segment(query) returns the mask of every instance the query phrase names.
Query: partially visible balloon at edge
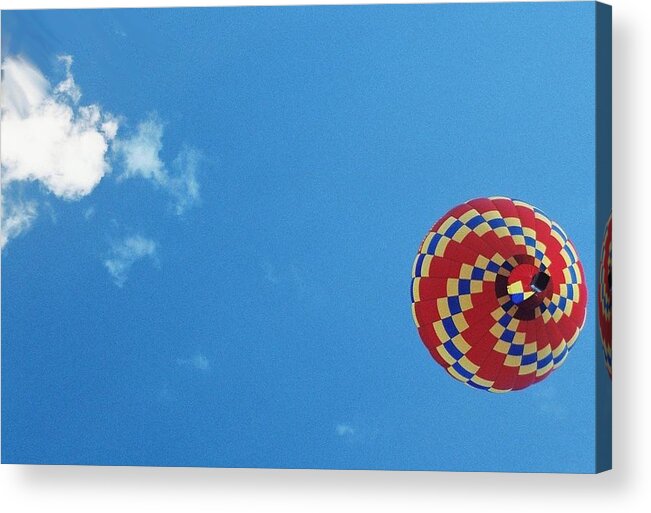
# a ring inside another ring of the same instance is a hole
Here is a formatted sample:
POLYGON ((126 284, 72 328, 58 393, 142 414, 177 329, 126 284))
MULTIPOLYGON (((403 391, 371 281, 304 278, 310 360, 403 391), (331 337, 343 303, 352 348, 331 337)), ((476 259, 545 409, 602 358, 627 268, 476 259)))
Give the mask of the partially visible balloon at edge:
POLYGON ((609 376, 612 376, 612 213, 608 219, 602 242, 601 257, 599 273, 599 324, 601 336, 601 340, 605 359, 605 363, 609 376))

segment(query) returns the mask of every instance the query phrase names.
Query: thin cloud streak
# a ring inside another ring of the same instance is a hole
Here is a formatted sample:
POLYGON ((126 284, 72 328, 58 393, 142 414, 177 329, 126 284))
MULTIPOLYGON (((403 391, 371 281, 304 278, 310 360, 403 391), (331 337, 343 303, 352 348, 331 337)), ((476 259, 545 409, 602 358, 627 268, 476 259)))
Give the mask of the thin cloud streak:
POLYGON ((206 371, 210 369, 210 363, 208 359, 205 355, 198 353, 189 358, 185 359, 177 359, 177 365, 193 368, 202 371, 206 371))

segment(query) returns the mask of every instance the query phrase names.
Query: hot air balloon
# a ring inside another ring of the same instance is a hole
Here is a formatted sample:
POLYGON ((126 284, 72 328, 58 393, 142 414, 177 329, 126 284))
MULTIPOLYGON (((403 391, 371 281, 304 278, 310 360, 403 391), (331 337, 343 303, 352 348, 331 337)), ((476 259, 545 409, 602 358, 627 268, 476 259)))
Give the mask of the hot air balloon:
POLYGON ((583 269, 575 248, 561 227, 538 209, 524 202, 503 197, 475 199, 454 207, 435 224, 421 243, 413 265, 411 291, 413 317, 422 340, 434 359, 454 378, 474 388, 492 392, 505 392, 522 389, 542 380, 563 363, 575 343, 586 318, 587 293, 583 269))
POLYGON ((607 222, 602 245, 599 278, 599 322, 602 345, 604 353, 606 366, 609 376, 612 376, 612 213, 607 222))

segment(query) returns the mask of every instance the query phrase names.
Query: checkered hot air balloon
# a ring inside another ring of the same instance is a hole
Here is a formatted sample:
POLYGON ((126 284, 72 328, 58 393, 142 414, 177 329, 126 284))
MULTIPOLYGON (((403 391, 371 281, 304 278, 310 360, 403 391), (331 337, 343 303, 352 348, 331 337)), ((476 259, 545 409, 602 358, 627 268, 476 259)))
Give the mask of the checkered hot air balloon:
POLYGON ((522 389, 543 379, 562 364, 575 343, 586 318, 587 293, 583 269, 574 246, 561 227, 538 209, 524 202, 501 197, 475 199, 453 208, 434 225, 421 244, 412 269, 412 312, 420 337, 436 361, 458 380, 477 389, 500 392, 522 389))
POLYGON ((612 376, 612 214, 608 220, 605 230, 601 253, 601 259, 599 275, 599 322, 601 337, 605 358, 606 367, 610 376, 612 376))

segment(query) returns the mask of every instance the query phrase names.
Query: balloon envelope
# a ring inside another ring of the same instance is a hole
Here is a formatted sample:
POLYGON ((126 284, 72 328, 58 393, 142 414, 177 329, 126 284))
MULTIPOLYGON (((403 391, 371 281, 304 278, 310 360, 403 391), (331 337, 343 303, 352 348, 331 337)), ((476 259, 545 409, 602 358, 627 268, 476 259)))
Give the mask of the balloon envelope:
POLYGON ((602 245, 599 278, 599 322, 602 345, 604 353, 606 367, 610 376, 612 376, 612 214, 608 220, 605 231, 602 245))
POLYGON ((433 357, 451 376, 474 388, 494 392, 505 392, 524 388, 543 379, 563 363, 574 344, 585 321, 587 298, 584 274, 576 249, 561 227, 538 209, 524 202, 501 197, 475 199, 455 207, 440 219, 427 234, 420 246, 412 268, 412 314, 421 338, 433 357))

